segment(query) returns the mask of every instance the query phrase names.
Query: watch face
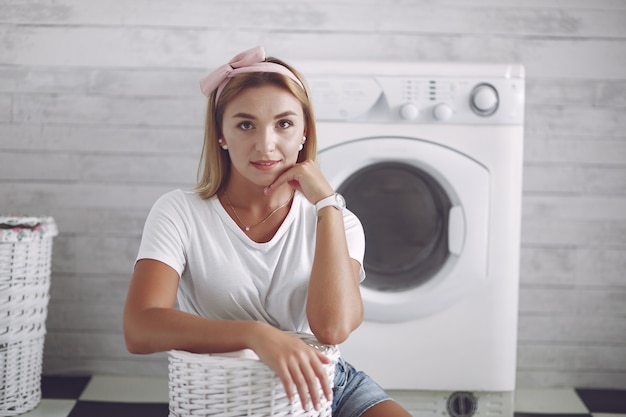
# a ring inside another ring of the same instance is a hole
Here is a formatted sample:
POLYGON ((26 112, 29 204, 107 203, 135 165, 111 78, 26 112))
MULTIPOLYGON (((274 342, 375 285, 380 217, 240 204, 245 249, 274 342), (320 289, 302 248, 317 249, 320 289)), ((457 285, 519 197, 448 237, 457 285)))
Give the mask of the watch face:
POLYGON ((342 195, 337 193, 336 195, 336 199, 337 203, 341 208, 345 208, 346 206, 346 202, 343 196, 342 195))

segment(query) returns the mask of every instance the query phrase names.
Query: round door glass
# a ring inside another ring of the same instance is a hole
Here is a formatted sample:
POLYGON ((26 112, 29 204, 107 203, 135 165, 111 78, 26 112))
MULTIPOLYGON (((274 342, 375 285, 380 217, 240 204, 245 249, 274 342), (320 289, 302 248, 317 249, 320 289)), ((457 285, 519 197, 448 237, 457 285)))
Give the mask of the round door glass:
POLYGON ((362 285, 378 291, 393 292, 404 291, 419 286, 433 277, 445 263, 448 257, 448 214, 451 206, 451 202, 441 185, 429 174, 413 165, 397 162, 384 162, 370 165, 355 172, 337 189, 346 199, 349 209, 358 216, 364 227, 366 238, 366 249, 364 265, 367 276, 362 285))

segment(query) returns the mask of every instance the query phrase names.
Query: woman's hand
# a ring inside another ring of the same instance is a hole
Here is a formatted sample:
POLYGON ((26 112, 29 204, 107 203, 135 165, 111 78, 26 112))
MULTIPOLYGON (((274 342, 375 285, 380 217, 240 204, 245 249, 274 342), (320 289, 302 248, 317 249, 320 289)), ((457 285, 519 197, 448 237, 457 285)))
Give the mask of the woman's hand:
POLYGON ((300 398, 303 408, 309 411, 309 397, 316 411, 320 406, 319 386, 328 401, 332 401, 332 389, 323 365, 330 363, 330 359, 295 336, 287 334, 267 325, 262 332, 252 339, 251 347, 263 362, 267 365, 276 373, 283 383, 287 395, 291 402, 294 394, 293 390, 294 384, 300 398))
POLYGON ((287 183, 302 193, 308 201, 314 204, 324 198, 333 194, 334 190, 323 175, 317 163, 311 160, 307 160, 301 163, 298 163, 283 173, 270 185, 264 190, 268 196, 285 183, 287 183))

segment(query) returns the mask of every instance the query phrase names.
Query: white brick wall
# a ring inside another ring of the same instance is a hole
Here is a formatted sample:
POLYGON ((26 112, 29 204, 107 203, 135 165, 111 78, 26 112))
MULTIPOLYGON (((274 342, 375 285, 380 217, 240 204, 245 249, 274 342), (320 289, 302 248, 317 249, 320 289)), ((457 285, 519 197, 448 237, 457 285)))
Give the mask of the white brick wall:
POLYGON ((259 44, 283 59, 431 60, 521 62, 527 68, 527 101, 518 366, 518 386, 594 386, 626 388, 626 71, 626 3, 622 0, 529 0, 466 0, 423 1, 396 0, 272 1, 238 0, 226 2, 203 0, 59 0, 51 3, 34 0, 0 0, 0 211, 54 215, 62 234, 54 241, 53 278, 44 366, 46 373, 165 373, 165 355, 142 357, 126 354, 121 333, 122 307, 146 211, 160 194, 172 188, 193 185, 201 142, 205 101, 196 88, 200 77, 241 50, 259 44))

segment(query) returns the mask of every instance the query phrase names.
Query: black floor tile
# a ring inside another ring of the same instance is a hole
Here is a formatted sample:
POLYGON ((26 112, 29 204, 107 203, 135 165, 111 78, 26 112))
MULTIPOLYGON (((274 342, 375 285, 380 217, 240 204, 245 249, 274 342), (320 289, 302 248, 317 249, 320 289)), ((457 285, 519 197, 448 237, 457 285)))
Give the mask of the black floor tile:
POLYGON ((126 403, 91 402, 79 401, 70 413, 68 417, 109 417, 113 416, 118 417, 167 417, 169 413, 168 404, 148 404, 144 403, 140 404, 126 403))
POLYGON ((42 398, 63 399, 78 399, 87 385, 91 378, 90 376, 78 377, 52 376, 42 376, 41 384, 42 390, 42 398))
POLYGON ((626 413, 626 390, 587 389, 578 388, 576 391, 578 395, 591 413, 626 413))

